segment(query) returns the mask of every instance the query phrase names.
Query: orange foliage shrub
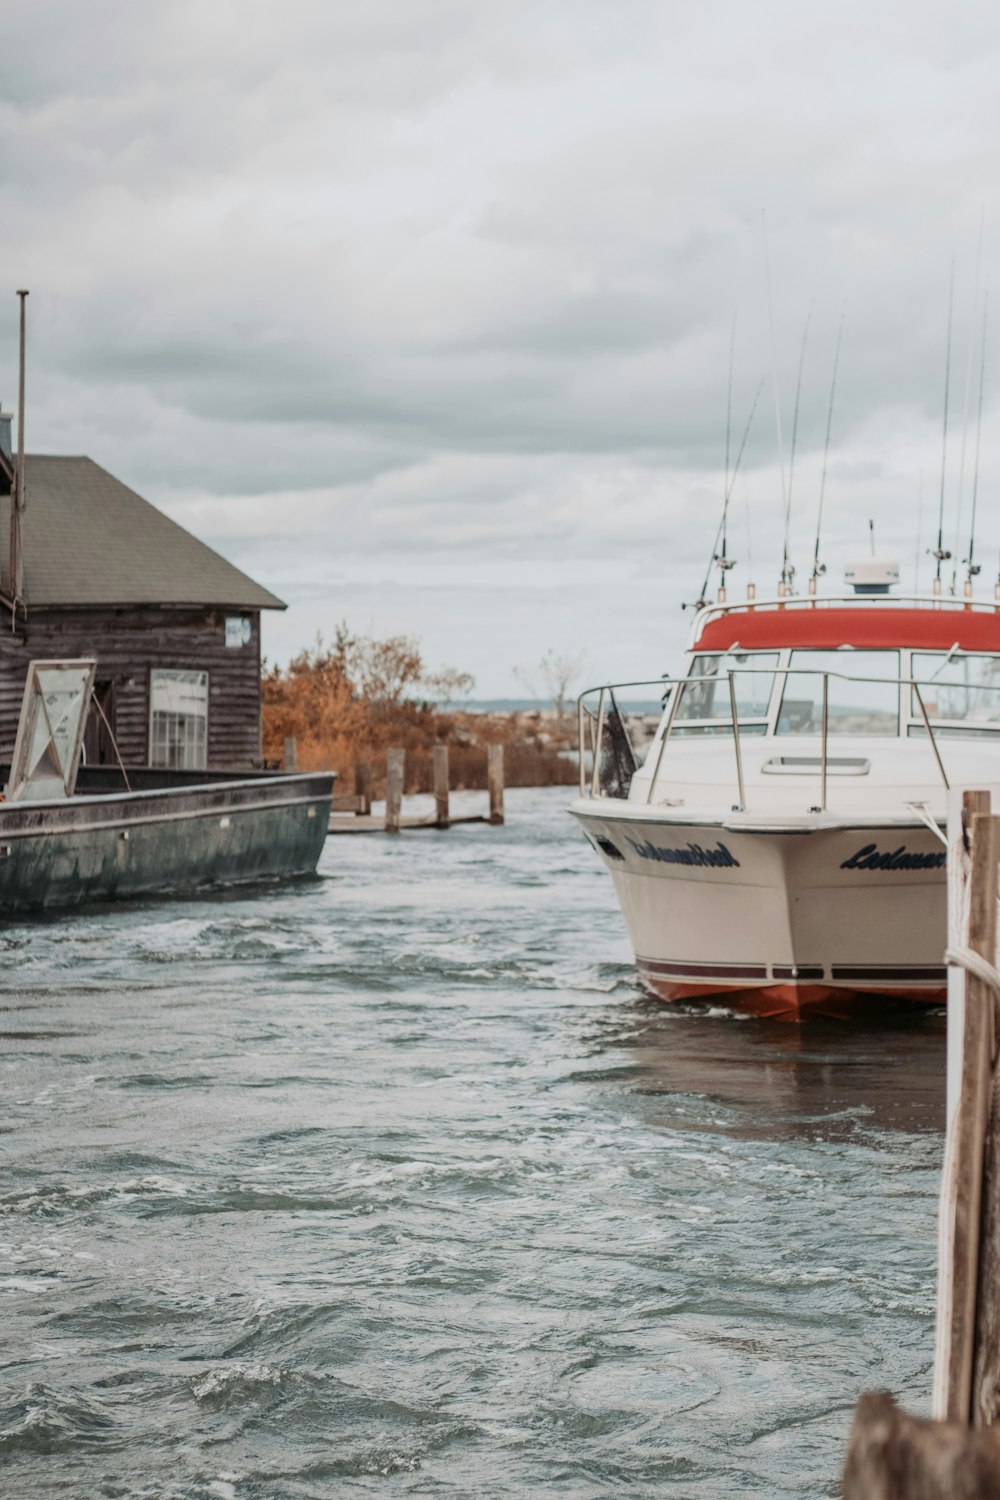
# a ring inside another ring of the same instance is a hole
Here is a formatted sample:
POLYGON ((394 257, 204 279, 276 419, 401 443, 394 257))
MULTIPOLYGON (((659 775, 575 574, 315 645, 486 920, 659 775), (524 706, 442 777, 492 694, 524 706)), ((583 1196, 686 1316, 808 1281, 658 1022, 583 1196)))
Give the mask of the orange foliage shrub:
POLYGON ((520 717, 439 712, 434 704, 411 696, 422 685, 435 696, 466 695, 475 687, 473 678, 449 668, 435 675, 426 675, 418 643, 406 636, 379 640, 351 637, 342 625, 330 647, 319 640, 314 648, 302 651, 285 669, 263 664, 263 754, 270 764, 282 762, 286 738, 295 738, 300 770, 336 769, 342 792, 351 791, 355 764, 367 760, 373 769, 376 796, 382 794, 387 748, 396 747, 407 750, 407 792, 431 790, 432 747, 437 742, 451 745, 452 784, 456 787, 486 787, 486 744, 503 740, 506 747, 506 778, 509 785, 540 785, 572 782, 577 775, 574 763, 561 756, 557 747, 542 744, 520 717))

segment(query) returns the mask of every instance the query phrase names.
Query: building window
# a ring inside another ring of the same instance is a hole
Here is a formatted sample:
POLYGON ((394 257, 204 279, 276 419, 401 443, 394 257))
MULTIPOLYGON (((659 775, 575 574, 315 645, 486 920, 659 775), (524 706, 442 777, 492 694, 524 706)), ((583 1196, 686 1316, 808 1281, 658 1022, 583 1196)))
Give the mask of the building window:
POLYGON ((151 766, 199 770, 207 767, 208 673, 197 671, 154 669, 150 676, 150 762, 151 766))

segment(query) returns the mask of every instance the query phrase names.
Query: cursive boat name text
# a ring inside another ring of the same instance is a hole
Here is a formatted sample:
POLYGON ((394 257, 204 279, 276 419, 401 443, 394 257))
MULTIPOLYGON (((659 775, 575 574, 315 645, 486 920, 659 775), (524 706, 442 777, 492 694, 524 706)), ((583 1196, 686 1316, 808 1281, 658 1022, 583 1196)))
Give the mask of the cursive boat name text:
POLYGON ((628 836, 628 843, 641 858, 679 865, 707 867, 739 867, 739 862, 725 846, 720 841, 714 849, 706 849, 695 843, 690 843, 684 848, 663 848, 648 841, 641 843, 628 836))
POLYGON ((883 870, 887 871, 937 869, 946 866, 947 851, 928 853, 914 853, 901 846, 894 850, 885 852, 879 850, 876 844, 872 843, 862 847, 840 865, 841 869, 856 870, 883 870))

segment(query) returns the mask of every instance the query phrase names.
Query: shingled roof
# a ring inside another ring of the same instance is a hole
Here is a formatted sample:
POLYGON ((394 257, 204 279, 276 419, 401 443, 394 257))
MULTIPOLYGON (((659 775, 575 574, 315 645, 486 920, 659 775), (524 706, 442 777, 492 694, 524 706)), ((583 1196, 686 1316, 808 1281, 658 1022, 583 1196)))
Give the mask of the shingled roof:
MULTIPOLYGON (((21 516, 25 603, 30 607, 69 605, 193 605, 240 609, 284 609, 284 603, 88 458, 25 455, 25 509, 21 516)), ((9 598, 10 496, 0 497, 0 584, 9 598)))

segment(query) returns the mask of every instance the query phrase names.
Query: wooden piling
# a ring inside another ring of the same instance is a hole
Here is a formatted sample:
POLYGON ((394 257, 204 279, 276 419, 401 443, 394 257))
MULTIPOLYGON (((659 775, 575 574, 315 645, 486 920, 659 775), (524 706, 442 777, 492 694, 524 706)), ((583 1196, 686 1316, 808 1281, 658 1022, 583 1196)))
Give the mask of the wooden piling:
POLYGON ((886 1391, 866 1393, 857 1403, 843 1479, 843 1500, 1000 1500, 1000 1432, 994 1429, 975 1431, 963 1424, 916 1418, 901 1410, 886 1391))
MULTIPOLYGON (((983 1031, 981 1076, 984 1095, 984 1137, 982 1153, 976 1305, 972 1355, 971 1420, 975 1427, 993 1426, 1000 1415, 1000 1120, 994 1071, 997 1066, 997 997, 984 981, 970 974, 967 978, 966 1008, 971 1005, 982 1013, 983 1031)), ((973 890, 970 917, 970 946, 992 964, 996 964, 998 865, 1000 857, 1000 818, 979 816, 974 820, 973 877, 982 869, 982 891, 973 890), (986 846, 978 861, 975 852, 975 838, 982 838, 986 846)))
POLYGON ((1000 819, 991 816, 989 792, 970 791, 952 802, 949 814, 949 1116, 940 1206, 938 1303, 932 1405, 935 1420, 917 1419, 900 1410, 886 1392, 867 1393, 857 1404, 844 1475, 843 1500, 1000 1500, 1000 1109, 997 1102, 997 907, 1000 819), (977 960, 989 967, 977 973, 977 960))
POLYGON ((285 771, 292 773, 298 773, 297 739, 293 735, 284 739, 283 767, 285 771))
POLYGON ((492 743, 488 748, 489 824, 501 826, 504 822, 504 747, 502 743, 492 743))
POLYGON ((401 825, 402 802, 405 772, 405 751, 401 749, 389 749, 387 755, 386 802, 385 832, 390 833, 399 833, 401 825))
POLYGON ((355 795, 357 800, 356 809, 358 814, 364 816, 370 816, 371 812, 372 790, 372 779, 371 766, 369 762, 359 762, 355 765, 354 772, 355 795))
MULTIPOLYGON (((976 974, 965 973, 961 1039, 961 1083, 954 1115, 949 1124, 949 1141, 942 1195, 944 1246, 939 1272, 938 1345, 935 1376, 935 1415, 947 1420, 967 1423, 974 1419, 972 1385, 976 1340, 976 1313, 980 1263, 983 1165, 992 1086, 995 1000, 990 989, 976 974)), ((989 814, 990 798, 987 792, 964 792, 962 822, 971 839, 968 873, 968 911, 962 943, 992 964, 996 954, 997 837, 995 820, 989 814)))
POLYGON ((450 825, 449 790, 449 752, 447 744, 434 744, 433 749, 433 787, 436 805, 436 826, 446 830, 450 825))

